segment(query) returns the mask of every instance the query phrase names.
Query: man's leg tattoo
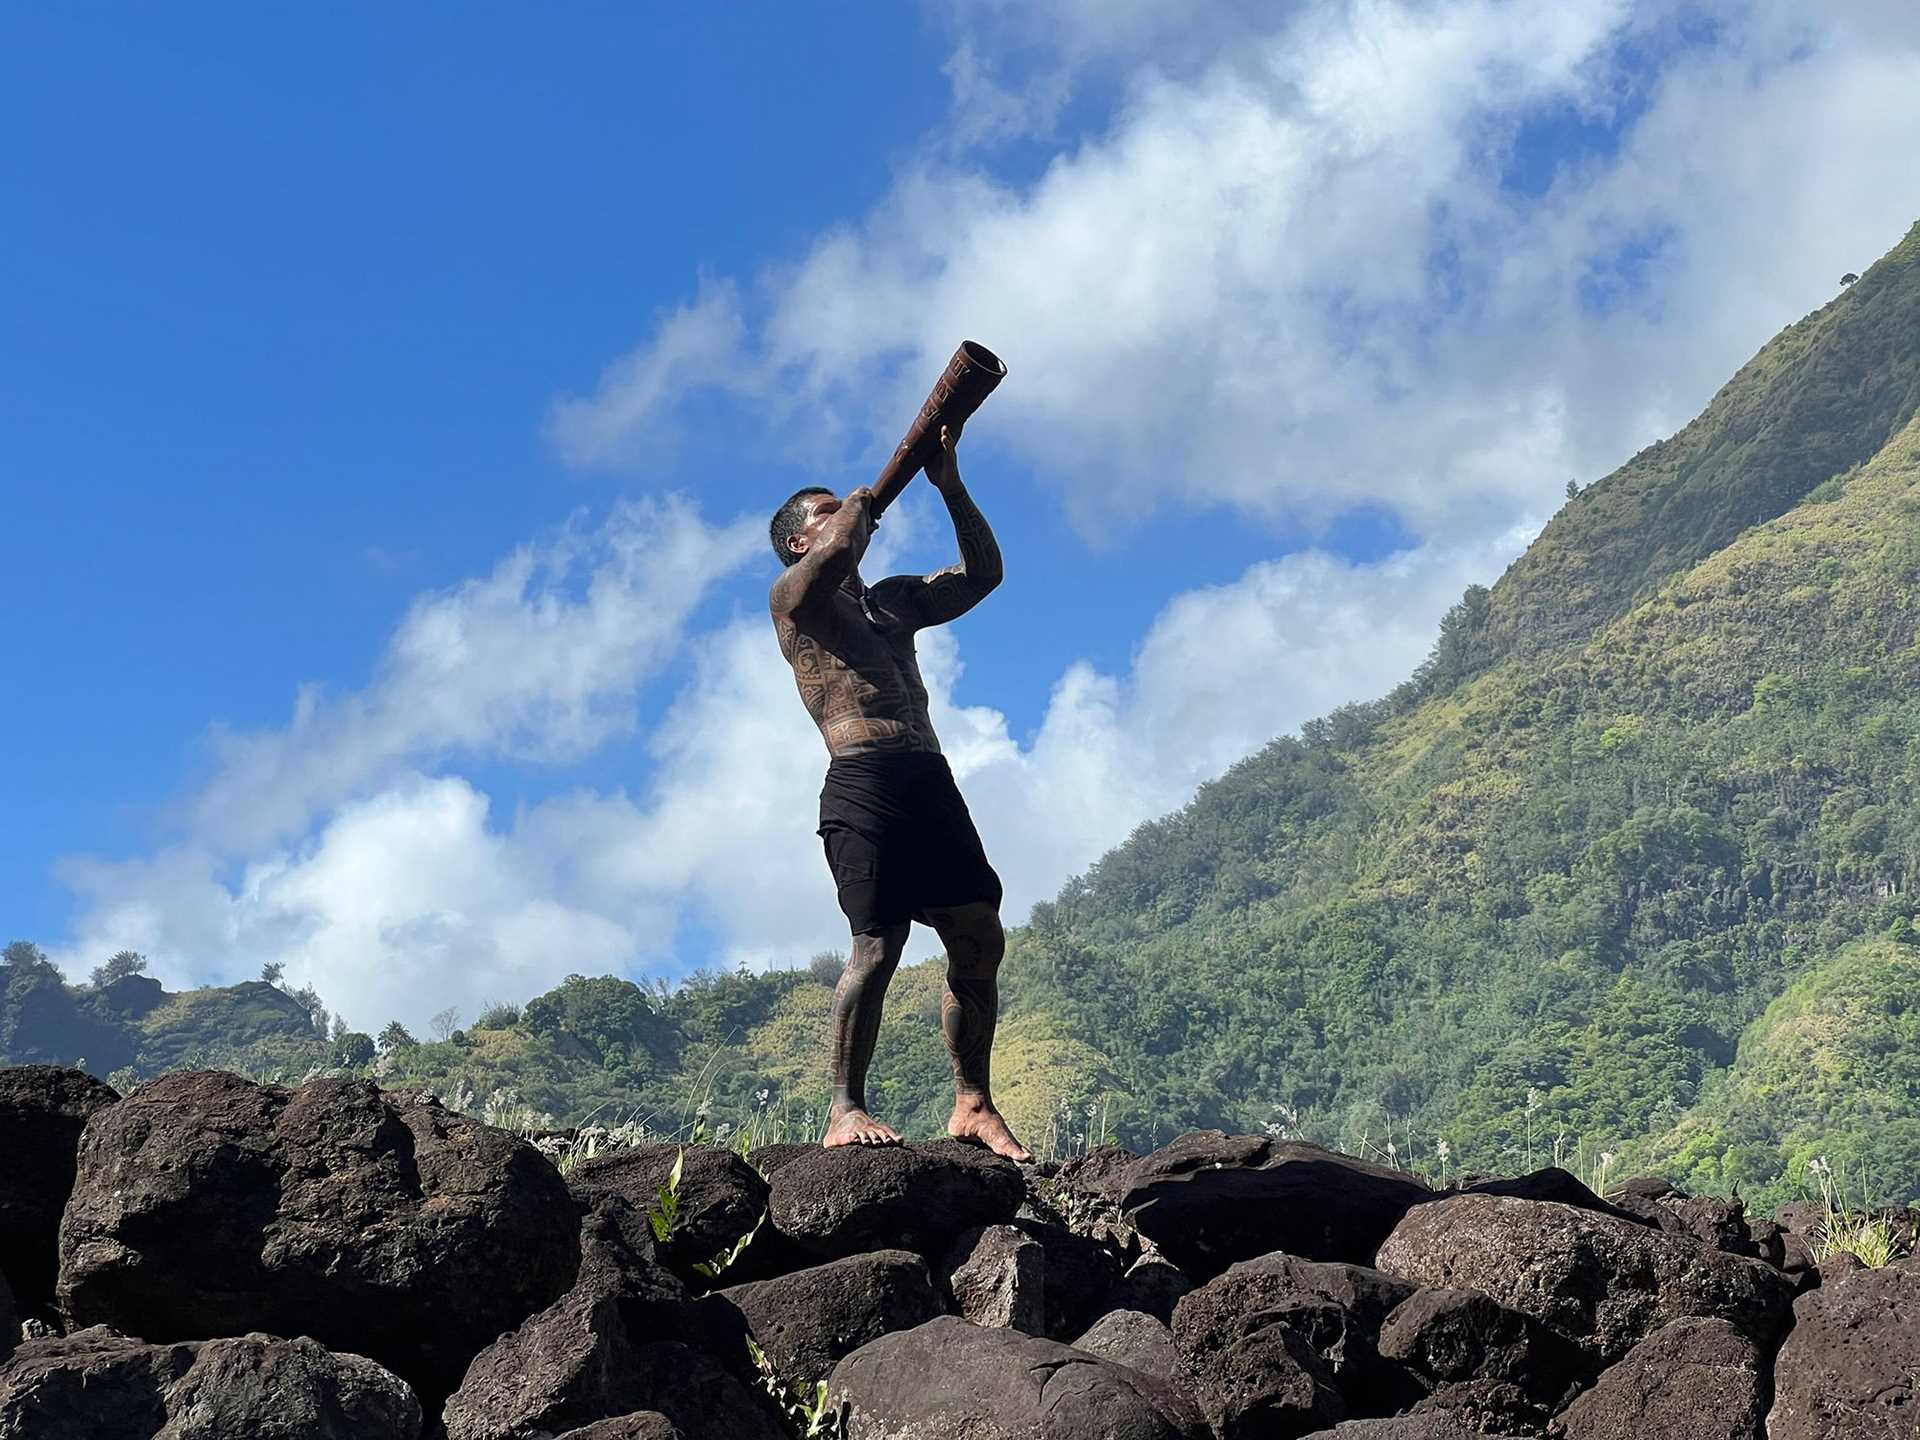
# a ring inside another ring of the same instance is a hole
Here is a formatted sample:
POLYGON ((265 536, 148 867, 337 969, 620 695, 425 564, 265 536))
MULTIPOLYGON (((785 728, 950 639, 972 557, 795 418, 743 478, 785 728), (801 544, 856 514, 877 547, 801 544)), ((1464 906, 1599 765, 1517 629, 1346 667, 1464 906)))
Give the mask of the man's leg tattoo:
POLYGON ((957 1095, 987 1099, 990 1095, 990 1057, 997 1016, 997 971, 1004 953, 1004 940, 997 924, 969 927, 949 938, 946 983, 942 1003, 942 1029, 954 1070, 957 1095))
POLYGON ((852 953, 836 988, 833 1015, 833 1112, 837 1115, 851 1109, 866 1110, 864 1085, 880 1025, 885 993, 903 950, 908 928, 904 925, 878 934, 865 934, 854 937, 852 953))

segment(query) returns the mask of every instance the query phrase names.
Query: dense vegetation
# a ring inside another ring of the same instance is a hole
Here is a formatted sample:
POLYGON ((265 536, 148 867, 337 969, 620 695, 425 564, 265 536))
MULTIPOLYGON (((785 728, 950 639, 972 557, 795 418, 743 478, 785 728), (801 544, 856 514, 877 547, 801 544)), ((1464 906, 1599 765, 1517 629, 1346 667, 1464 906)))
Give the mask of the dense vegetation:
MULTIPOLYGON (((1421 671, 1382 701, 1346 707, 1236 765, 1179 813, 1143 826, 1011 935, 995 1069, 1003 1106, 1029 1141, 1058 1151, 1112 1134, 1139 1147, 1198 1126, 1300 1134, 1444 1173, 1564 1159, 1586 1171, 1661 1168, 1690 1185, 1771 1203, 1800 1193, 1808 1161, 1825 1154, 1855 1191, 1891 1201, 1920 1197, 1920 694, 1920 226, 1847 292, 1771 341, 1685 430, 1578 493, 1497 586, 1468 590, 1421 671)), ((317 1003, 256 984, 130 1004, 131 974, 74 990, 14 951, 0 977, 0 1054, 152 1069, 173 1063, 354 1064, 473 1104, 517 1102, 566 1120, 639 1118, 668 1131, 695 1122, 816 1134, 825 1098, 824 1035, 835 964, 766 975, 699 975, 675 988, 584 976, 425 1044, 392 1025, 375 1040, 313 1022, 317 1003)), ((876 1110, 914 1134, 938 1129, 949 1101, 936 966, 896 976, 869 1093, 876 1110)))

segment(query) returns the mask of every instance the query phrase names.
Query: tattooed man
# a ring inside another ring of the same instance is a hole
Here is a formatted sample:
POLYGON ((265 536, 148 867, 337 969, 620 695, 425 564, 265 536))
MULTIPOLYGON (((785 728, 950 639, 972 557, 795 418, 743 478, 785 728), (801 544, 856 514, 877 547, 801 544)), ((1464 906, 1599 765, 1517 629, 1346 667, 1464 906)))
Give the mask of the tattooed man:
POLYGON ((786 569, 773 587, 769 602, 780 647, 831 757, 820 799, 820 834, 853 935, 852 953, 837 986, 833 1015, 833 1100, 824 1145, 896 1145, 900 1135, 867 1113, 864 1086, 887 990, 914 920, 936 928, 948 956, 941 1024, 955 1075, 956 1103, 946 1130, 1020 1162, 1031 1159, 994 1106, 989 1085, 990 1052, 997 1014, 997 973, 1005 945, 998 909, 1002 891, 933 731, 915 653, 914 632, 952 621, 1001 582, 1001 558, 991 530, 963 486, 954 454, 960 428, 941 427, 939 453, 926 469, 954 520, 962 562, 927 576, 900 575, 866 586, 857 569, 872 532, 871 491, 863 486, 840 499, 821 487, 799 491, 774 515, 770 538, 786 569))

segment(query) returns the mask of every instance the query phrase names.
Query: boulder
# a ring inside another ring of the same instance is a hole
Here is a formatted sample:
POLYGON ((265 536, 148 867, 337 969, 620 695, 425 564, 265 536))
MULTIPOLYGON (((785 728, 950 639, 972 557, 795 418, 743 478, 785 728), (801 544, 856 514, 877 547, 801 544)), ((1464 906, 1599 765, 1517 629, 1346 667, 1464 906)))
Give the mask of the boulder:
POLYGON ((1827 1280, 1794 1301, 1794 1328, 1774 1360, 1774 1398, 1765 1429, 1770 1440, 1879 1440, 1883 1437, 1911 1440, 1920 1412, 1920 1266, 1908 1262, 1876 1269, 1863 1267, 1827 1280))
POLYGON ((1723 1319, 1688 1317, 1662 1327, 1631 1350, 1559 1416, 1550 1433, 1565 1440, 1762 1440, 1766 1384, 1764 1358, 1751 1339, 1723 1319))
POLYGON ((831 1262, 771 1280, 730 1287, 715 1296, 737 1308, 751 1334, 779 1375, 791 1381, 809 1383, 825 1377, 843 1356, 888 1333, 915 1327, 944 1313, 924 1258, 909 1251, 884 1250, 831 1262))
POLYGON ((1310 1259, 1367 1264, 1378 1246, 1409 1208, 1433 1195, 1417 1178, 1307 1144, 1206 1131, 1187 1134, 1129 1166, 1120 1204, 1129 1222, 1198 1281, 1212 1278, 1233 1263, 1281 1250, 1310 1259))
POLYGON ((194 1363, 165 1396, 168 1421, 154 1440, 226 1440, 239 1435, 255 1440, 416 1440, 423 1418, 420 1402, 404 1381, 362 1355, 332 1352, 307 1336, 285 1341, 266 1334, 257 1334, 199 1342, 194 1363))
POLYGON ((1037 1335, 1046 1333, 1045 1258, 1040 1244, 1010 1224, 997 1224, 963 1231, 950 1248, 940 1266, 953 1311, 975 1325, 1010 1328, 1037 1335))
POLYGON ((1505 1382, 1522 1390, 1530 1401, 1556 1408, 1595 1370, 1590 1358, 1578 1346, 1530 1316, 1505 1307, 1478 1291, 1429 1286, 1420 1290, 1396 1307, 1379 1332, 1379 1355, 1402 1365, 1427 1388, 1474 1381, 1505 1382))
POLYGON ((1780 1269, 1789 1269, 1788 1244, 1790 1237, 1785 1229, 1772 1220, 1750 1218, 1746 1221, 1756 1257, 1780 1269))
POLYGON ((956 1236, 970 1228, 1011 1219, 1025 1195, 1024 1179, 1015 1164, 977 1145, 946 1139, 901 1145, 814 1147, 783 1161, 770 1177, 771 1226, 820 1259, 835 1259, 879 1248, 905 1248, 937 1259, 956 1236))
POLYGON ((664 1188, 677 1158, 682 1165, 674 1227, 660 1253, 665 1262, 689 1278, 695 1263, 712 1261, 752 1230, 766 1211, 769 1192, 767 1181, 741 1157, 719 1146, 654 1144, 614 1150, 575 1165, 566 1182, 583 1214, 602 1196, 619 1195, 643 1214, 658 1205, 657 1192, 664 1188))
POLYGON ((1526 1440, 1524 1434, 1475 1429, 1475 1423, 1458 1418, 1450 1411, 1431 1411, 1422 1415, 1399 1415, 1378 1421, 1350 1421, 1327 1430, 1316 1430, 1305 1440, 1526 1440))
POLYGON ((681 1431, 665 1416, 657 1412, 639 1412, 634 1414, 600 1421, 565 1433, 557 1440, 686 1440, 681 1431))
POLYGON ((58 1269, 58 1235, 61 1216, 73 1186, 80 1135, 89 1117, 120 1099, 116 1091, 84 1070, 50 1065, 0 1067, 0 1155, 7 1157, 0 1169, 0 1270, 12 1289, 16 1305, 23 1314, 52 1305, 58 1269))
POLYGON ((1377 1263, 1382 1270, 1425 1285, 1475 1289, 1538 1320, 1583 1347, 1600 1363, 1613 1363, 1658 1327, 1689 1315, 1726 1318, 1764 1346, 1778 1337, 1787 1322, 1794 1287, 1782 1273, 1759 1261, 1725 1254, 1690 1239, 1573 1206, 1488 1195, 1460 1195, 1413 1209, 1380 1247, 1377 1263))
POLYGON ((417 1397, 401 1379, 360 1355, 331 1352, 309 1337, 285 1340, 264 1333, 156 1346, 97 1325, 68 1337, 27 1342, 0 1371, 0 1432, 13 1440, 112 1440, 151 1436, 156 1440, 227 1440, 238 1435, 260 1440, 417 1440, 424 1417, 417 1397))
POLYGON ((1195 1288, 1191 1279, 1175 1264, 1157 1251, 1150 1251, 1143 1254, 1128 1267, 1110 1298, 1114 1308, 1143 1311, 1169 1325, 1175 1307, 1181 1299, 1195 1288))
POLYGON ((979 1327, 948 1315, 869 1343, 839 1362, 828 1381, 829 1397, 847 1406, 847 1440, 1117 1440, 1206 1440, 1206 1429, 1177 1391, 1151 1376, 1054 1341, 1010 1330, 979 1327))
POLYGON ((1442 1384, 1406 1412, 1411 1416, 1456 1424, 1475 1434, 1498 1434, 1534 1437, 1546 1435, 1552 1412, 1536 1401, 1520 1386, 1508 1380, 1477 1379, 1442 1384))
POLYGON ((1154 1316, 1139 1311, 1115 1310, 1104 1316, 1073 1342, 1073 1348, 1091 1353, 1178 1386, 1180 1356, 1172 1333, 1166 1324, 1154 1316))
POLYGON ((1647 1217, 1603 1199, 1571 1173, 1558 1166, 1550 1166, 1516 1177, 1483 1180, 1463 1188, 1459 1193, 1496 1195, 1566 1204, 1648 1224, 1657 1223, 1647 1217))
POLYGON ((1177 1376, 1198 1402, 1209 1426, 1220 1440, 1287 1440, 1343 1419, 1348 1411, 1338 1382, 1324 1355, 1345 1340, 1347 1319, 1338 1308, 1328 1303, 1294 1302, 1261 1312, 1238 1327, 1236 1336, 1217 1347, 1198 1348, 1192 1335, 1174 1331, 1182 1362, 1177 1376))
MULTIPOLYGON (((447 1399, 441 1420, 448 1440, 500 1440, 556 1432, 648 1409, 674 1413, 657 1388, 663 1381, 681 1383, 658 1358, 645 1364, 637 1357, 664 1341, 679 1341, 707 1330, 687 1311, 685 1287, 660 1261, 647 1220, 617 1194, 602 1197, 582 1224, 580 1273, 574 1286, 558 1300, 496 1340, 474 1357, 459 1388, 447 1399)), ((713 1380, 719 1400, 753 1416, 763 1408, 736 1378, 722 1372, 713 1380)))
POLYGON ((1527 1440, 1520 1432, 1506 1433, 1476 1428, 1474 1422, 1461 1419, 1446 1410, 1395 1417, 1348 1421, 1327 1430, 1315 1432, 1304 1440, 1527 1440))
POLYGON ((545 1156, 505 1132, 353 1079, 318 1079, 292 1091, 213 1071, 168 1073, 94 1115, 81 1135, 74 1186, 60 1226, 58 1303, 73 1325, 111 1324, 122 1332, 194 1340, 255 1331, 310 1335, 327 1346, 368 1356, 410 1382, 430 1409, 455 1387, 477 1351, 567 1290, 579 1266, 578 1220, 564 1184, 545 1156))
POLYGON ((0 1364, 5 1361, 22 1338, 20 1320, 14 1305, 13 1298, 4 1274, 0 1274, 0 1364))
POLYGON ((166 1391, 190 1370, 198 1347, 192 1343, 153 1345, 121 1335, 105 1326, 92 1326, 68 1336, 24 1341, 0 1370, 0 1433, 12 1440, 123 1440, 127 1437, 152 1437, 167 1423, 166 1391))
POLYGON ((1115 1295, 1127 1265, 1107 1244, 1055 1223, 1017 1217, 1010 1225, 1040 1247, 1043 1278, 1041 1290, 1045 1309, 1040 1333, 1064 1341, 1084 1331, 1098 1317, 1116 1306, 1115 1295))
MULTIPOLYGON (((1398 1367, 1382 1365, 1375 1341, 1389 1314, 1415 1292, 1415 1286, 1364 1266, 1306 1260, 1282 1252, 1239 1263, 1177 1302, 1171 1326, 1185 1363, 1185 1373, 1205 1406, 1210 1393, 1252 1396, 1265 1384, 1257 1374, 1243 1373, 1249 1364, 1272 1362, 1281 1368, 1273 1383, 1288 1393, 1305 1393, 1295 1375, 1290 1344, 1251 1345, 1246 1343, 1263 1328, 1280 1322, 1308 1346, 1316 1363, 1307 1372, 1317 1382, 1331 1383, 1341 1394, 1342 1412, 1385 1413, 1412 1402, 1420 1392, 1409 1386, 1398 1367)), ((1317 1397, 1309 1409, 1326 1409, 1317 1397)))
POLYGON ((1081 1208, 1118 1207, 1128 1185, 1126 1173, 1141 1157, 1120 1146, 1102 1146, 1062 1164, 1053 1178, 1052 1189, 1057 1196, 1066 1197, 1066 1205, 1073 1206, 1076 1198, 1082 1201, 1081 1208))
POLYGON ((774 1172, 796 1159, 822 1149, 821 1145, 798 1142, 776 1142, 750 1150, 746 1158, 750 1166, 764 1178, 770 1178, 774 1172))

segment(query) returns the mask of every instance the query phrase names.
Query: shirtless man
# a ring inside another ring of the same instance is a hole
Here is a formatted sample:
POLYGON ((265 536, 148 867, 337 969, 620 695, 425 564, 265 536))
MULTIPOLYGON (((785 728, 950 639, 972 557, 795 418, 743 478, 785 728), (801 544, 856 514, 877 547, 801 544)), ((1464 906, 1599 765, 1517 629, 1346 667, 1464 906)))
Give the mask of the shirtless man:
POLYGON ((833 1098, 825 1146, 899 1144, 900 1134, 867 1113, 864 1088, 887 989, 914 919, 937 929, 948 956, 941 1025, 955 1075, 956 1103, 946 1131, 1020 1162, 1032 1159, 992 1103, 989 1084, 990 1052, 997 1015, 997 973, 1005 948, 998 908, 1002 892, 934 733, 915 653, 914 632, 958 618, 1001 582, 1001 559, 991 531, 962 484, 954 454, 960 431, 942 426, 939 452, 926 470, 954 520, 962 563, 927 576, 900 575, 865 586, 857 569, 872 532, 871 491, 864 486, 839 499, 822 487, 799 491, 774 515, 771 540, 786 569, 771 589, 770 608, 780 647, 831 757, 821 801, 820 834, 853 935, 852 953, 837 987, 833 1016, 833 1098))

